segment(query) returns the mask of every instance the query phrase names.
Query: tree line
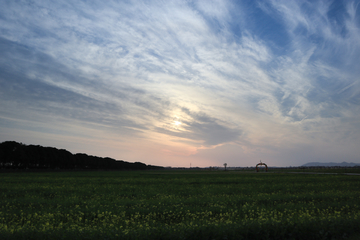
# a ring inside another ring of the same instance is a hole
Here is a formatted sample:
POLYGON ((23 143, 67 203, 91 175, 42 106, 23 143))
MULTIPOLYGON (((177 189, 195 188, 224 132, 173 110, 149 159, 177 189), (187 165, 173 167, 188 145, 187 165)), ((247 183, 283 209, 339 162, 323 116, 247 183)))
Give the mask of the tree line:
POLYGON ((120 160, 116 160, 108 157, 103 158, 101 157, 93 156, 82 153, 73 154, 64 149, 59 149, 52 147, 45 147, 37 145, 27 145, 13 141, 7 141, 0 143, 0 168, 5 169, 103 169, 126 170, 160 169, 164 167, 148 165, 140 162, 132 163, 120 160))

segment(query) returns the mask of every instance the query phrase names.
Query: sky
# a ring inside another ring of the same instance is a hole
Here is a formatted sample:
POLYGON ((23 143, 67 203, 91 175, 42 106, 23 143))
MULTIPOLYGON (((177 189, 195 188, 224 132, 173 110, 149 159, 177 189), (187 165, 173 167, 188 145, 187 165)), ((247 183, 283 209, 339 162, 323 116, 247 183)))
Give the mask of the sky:
POLYGON ((270 166, 299 166, 309 162, 360 162, 360 1, 247 0, 235 1, 186 0, 182 1, 110 1, 84 0, 42 1, 0 0, 0 112, 0 142, 11 141, 66 149, 73 153, 80 153, 154 165, 177 167, 201 167, 218 166, 239 167, 254 166, 261 161, 270 166))

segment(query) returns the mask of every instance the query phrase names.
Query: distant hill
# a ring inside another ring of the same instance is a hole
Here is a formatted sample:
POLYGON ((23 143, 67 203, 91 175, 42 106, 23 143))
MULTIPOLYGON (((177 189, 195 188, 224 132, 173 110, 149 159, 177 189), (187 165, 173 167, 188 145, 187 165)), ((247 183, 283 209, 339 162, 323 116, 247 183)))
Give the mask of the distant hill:
POLYGON ((351 163, 353 162, 349 163, 345 162, 339 163, 330 162, 326 163, 318 162, 311 162, 307 163, 301 166, 305 167, 320 166, 332 167, 336 166, 345 167, 349 167, 360 166, 360 163, 351 163))
POLYGON ((148 165, 140 162, 132 163, 120 160, 116 160, 108 157, 104 158, 95 156, 88 155, 84 153, 73 154, 64 149, 59 149, 51 147, 45 147, 37 145, 27 145, 13 141, 8 141, 0 143, 0 169, 103 169, 126 170, 160 169, 164 167, 148 165))

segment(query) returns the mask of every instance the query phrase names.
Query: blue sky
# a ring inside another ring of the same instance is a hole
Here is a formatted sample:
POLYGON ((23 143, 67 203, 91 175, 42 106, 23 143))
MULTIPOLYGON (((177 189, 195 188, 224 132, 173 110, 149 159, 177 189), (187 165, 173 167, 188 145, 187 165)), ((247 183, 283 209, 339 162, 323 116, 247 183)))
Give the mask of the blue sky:
POLYGON ((360 1, 116 1, 0 1, 0 141, 15 141, 67 149, 74 153, 83 152, 93 155, 157 165, 178 167, 199 166, 252 166, 261 160, 271 166, 298 166, 312 161, 325 162, 360 162, 360 1))

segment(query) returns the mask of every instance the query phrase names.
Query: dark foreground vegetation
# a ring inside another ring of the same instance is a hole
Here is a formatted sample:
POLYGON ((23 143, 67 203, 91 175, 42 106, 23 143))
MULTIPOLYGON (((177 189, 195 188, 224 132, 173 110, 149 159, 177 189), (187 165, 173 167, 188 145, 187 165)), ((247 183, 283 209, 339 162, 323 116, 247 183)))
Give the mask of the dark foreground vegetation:
POLYGON ((260 173, 252 173, 237 171, 116 171, 31 173, 0 173, 0 239, 262 239, 323 239, 360 239, 360 176, 316 174, 260 173))
POLYGON ((143 163, 139 162, 132 163, 115 159, 92 156, 82 153, 73 154, 66 150, 49 147, 45 147, 37 145, 26 145, 12 141, 7 141, 0 144, 0 169, 45 169, 101 169, 124 170, 134 170, 157 169, 161 169, 162 167, 147 165, 143 163))

